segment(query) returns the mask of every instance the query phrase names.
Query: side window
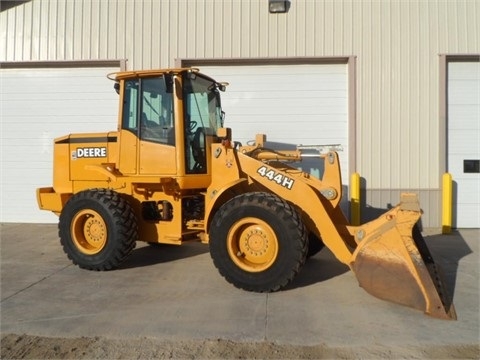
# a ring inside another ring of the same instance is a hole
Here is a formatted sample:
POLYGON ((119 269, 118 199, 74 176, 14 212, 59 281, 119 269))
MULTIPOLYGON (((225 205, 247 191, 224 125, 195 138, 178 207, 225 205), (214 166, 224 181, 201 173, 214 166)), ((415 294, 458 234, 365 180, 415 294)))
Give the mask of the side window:
POLYGON ((138 106, 138 96, 139 84, 138 80, 130 80, 125 82, 125 92, 123 108, 123 113, 122 128, 128 130, 129 130, 135 134, 137 134, 138 124, 137 126, 138 106))
POLYGON ((206 173, 206 166, 205 132, 209 125, 208 122, 209 117, 208 106, 208 97, 206 92, 202 93, 192 93, 194 92, 185 94, 185 108, 186 114, 185 135, 187 147, 186 152, 186 173, 206 173))
POLYGON ((173 107, 172 94, 167 92, 165 82, 162 77, 155 77, 142 79, 141 90, 140 138, 143 140, 162 143, 170 145, 175 145, 175 139, 173 115, 173 107))
POLYGON ((167 92, 165 83, 162 77, 152 77, 143 79, 127 80, 125 83, 125 94, 124 98, 122 128, 130 131, 138 136, 143 140, 171 145, 175 145, 175 137, 173 115, 173 105, 172 94, 167 92))

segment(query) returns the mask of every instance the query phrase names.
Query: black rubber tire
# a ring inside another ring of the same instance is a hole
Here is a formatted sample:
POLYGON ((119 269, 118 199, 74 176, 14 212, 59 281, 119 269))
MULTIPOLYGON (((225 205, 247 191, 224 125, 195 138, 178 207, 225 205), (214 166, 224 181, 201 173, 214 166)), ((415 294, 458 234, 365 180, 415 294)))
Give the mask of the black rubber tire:
POLYGON ((297 211, 289 204, 273 194, 260 192, 253 192, 240 195, 225 203, 217 212, 212 220, 209 235, 210 253, 214 263, 222 276, 236 287, 250 291, 261 292, 270 292, 279 290, 290 283, 305 263, 308 249, 308 236, 307 231, 297 211), (230 242, 247 243, 250 235, 245 236, 257 230, 251 230, 257 228, 255 222, 272 230, 266 248, 271 245, 277 248, 276 256, 272 256, 271 263, 267 263, 260 271, 251 271, 238 265, 239 259, 243 259, 244 253, 238 254, 237 258, 231 255, 234 251, 229 251, 230 242), (238 228, 243 221, 249 222, 244 227, 248 230, 240 230, 241 236, 228 236, 236 233, 238 228))
POLYGON ((135 215, 128 201, 112 190, 102 189, 93 189, 80 192, 70 198, 61 213, 59 221, 59 237, 64 251, 72 262, 82 268, 99 271, 115 269, 129 256, 135 247, 138 234, 135 215), (100 243, 91 245, 92 239, 100 243), (89 235, 85 235, 86 231, 89 235))

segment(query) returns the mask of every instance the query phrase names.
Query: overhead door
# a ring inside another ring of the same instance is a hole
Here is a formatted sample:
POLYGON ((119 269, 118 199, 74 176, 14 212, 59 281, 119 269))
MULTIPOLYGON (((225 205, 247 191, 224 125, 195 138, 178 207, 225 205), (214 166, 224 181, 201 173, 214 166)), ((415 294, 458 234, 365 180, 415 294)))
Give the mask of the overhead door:
POLYGON ((71 133, 86 132, 96 132, 116 130, 117 126, 118 96, 113 89, 113 83, 105 77, 107 73, 119 71, 119 67, 78 67, 74 68, 20 68, 0 69, 1 163, 1 207, 0 222, 58 222, 57 217, 51 213, 38 210, 35 189, 39 187, 52 186, 53 162, 53 138, 71 133))
MULTIPOLYGON (((210 66, 200 66, 200 70, 220 82, 224 81, 229 83, 226 92, 222 94, 222 106, 226 114, 225 126, 232 128, 234 140, 246 143, 254 139, 257 133, 267 134, 267 139, 273 148, 294 149, 298 144, 309 145, 342 144, 343 149, 340 153, 343 183, 347 184, 349 179, 348 158, 348 80, 346 64, 290 64, 288 65, 250 65, 232 66, 228 65, 210 66)), ((323 171, 315 161, 305 161, 300 165, 303 169, 317 176, 323 171)))
POLYGON ((480 228, 480 62, 448 62, 448 170, 452 175, 454 182, 454 197, 453 226, 459 228, 480 228))

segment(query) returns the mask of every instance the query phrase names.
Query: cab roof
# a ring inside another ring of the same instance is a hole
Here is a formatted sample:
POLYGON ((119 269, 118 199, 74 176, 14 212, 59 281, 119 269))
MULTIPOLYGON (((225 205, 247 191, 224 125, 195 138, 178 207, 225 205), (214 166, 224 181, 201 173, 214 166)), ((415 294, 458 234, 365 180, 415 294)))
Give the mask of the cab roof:
MULTIPOLYGON (((106 76, 111 80, 118 81, 123 79, 138 78, 156 76, 160 76, 166 74, 173 74, 171 75, 179 74, 183 72, 192 72, 199 73, 199 68, 194 68, 188 67, 190 68, 175 68, 161 69, 141 70, 137 70, 118 72, 111 73, 106 76)), ((213 82, 214 80, 207 76, 203 74, 201 74, 205 77, 210 78, 213 82)))

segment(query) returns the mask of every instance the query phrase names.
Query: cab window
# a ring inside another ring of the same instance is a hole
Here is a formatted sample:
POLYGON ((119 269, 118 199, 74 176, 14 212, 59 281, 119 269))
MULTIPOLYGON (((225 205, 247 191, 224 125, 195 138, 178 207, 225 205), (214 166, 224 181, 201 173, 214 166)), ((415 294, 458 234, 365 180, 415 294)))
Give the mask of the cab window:
POLYGON ((213 80, 191 72, 185 72, 183 79, 183 91, 185 122, 185 139, 186 173, 192 173, 199 174, 207 172, 207 136, 211 137, 215 136, 216 132, 223 124, 223 113, 221 109, 220 98, 217 84, 213 80))
POLYGON ((123 113, 123 128, 135 133, 141 140, 166 144, 171 145, 175 145, 173 113, 173 103, 172 94, 167 91, 165 82, 162 77, 151 77, 142 79, 128 80, 125 85, 125 98, 123 113))

